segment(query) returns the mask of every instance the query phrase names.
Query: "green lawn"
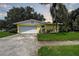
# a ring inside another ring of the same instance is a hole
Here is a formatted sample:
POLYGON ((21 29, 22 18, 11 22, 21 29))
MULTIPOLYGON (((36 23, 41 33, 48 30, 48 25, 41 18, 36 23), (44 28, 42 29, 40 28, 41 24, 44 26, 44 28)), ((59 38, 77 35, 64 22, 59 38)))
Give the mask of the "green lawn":
POLYGON ((50 40, 55 41, 59 41, 62 40, 60 41, 65 40, 79 40, 79 32, 62 32, 64 33, 60 32, 62 33, 58 33, 46 34, 38 34, 38 40, 41 41, 49 41, 50 40))
POLYGON ((0 38, 8 36, 15 34, 15 33, 4 32, 0 32, 0 38))
POLYGON ((38 51, 38 55, 41 56, 79 56, 79 45, 72 45, 74 46, 70 45, 72 46, 47 46, 41 47, 38 51))

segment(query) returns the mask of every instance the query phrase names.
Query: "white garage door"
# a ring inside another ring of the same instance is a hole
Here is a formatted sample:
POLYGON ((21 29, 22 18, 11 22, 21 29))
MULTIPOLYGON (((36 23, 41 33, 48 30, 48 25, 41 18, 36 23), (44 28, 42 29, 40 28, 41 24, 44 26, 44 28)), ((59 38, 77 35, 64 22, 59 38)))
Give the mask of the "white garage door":
POLYGON ((19 32, 22 33, 37 33, 36 26, 20 26, 19 28, 19 32))

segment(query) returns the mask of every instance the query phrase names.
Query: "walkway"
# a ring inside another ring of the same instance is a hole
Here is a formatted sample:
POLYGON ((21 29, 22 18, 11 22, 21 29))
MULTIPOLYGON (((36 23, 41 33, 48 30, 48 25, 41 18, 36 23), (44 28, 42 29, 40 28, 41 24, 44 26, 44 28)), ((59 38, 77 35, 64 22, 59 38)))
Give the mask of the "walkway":
POLYGON ((79 41, 39 41, 38 44, 39 42, 39 47, 42 46, 53 46, 58 45, 56 46, 65 45, 79 45, 79 41))

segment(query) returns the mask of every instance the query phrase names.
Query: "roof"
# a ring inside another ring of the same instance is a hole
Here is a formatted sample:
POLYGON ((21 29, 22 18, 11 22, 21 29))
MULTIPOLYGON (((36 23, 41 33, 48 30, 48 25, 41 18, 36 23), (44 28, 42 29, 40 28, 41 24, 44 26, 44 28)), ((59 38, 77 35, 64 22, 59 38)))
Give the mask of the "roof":
POLYGON ((43 24, 44 22, 33 19, 29 19, 29 20, 22 21, 14 23, 15 24, 34 24, 32 25, 39 24, 43 24))
MULTIPOLYGON (((56 23, 46 22, 44 23, 47 24, 56 24, 56 23)), ((57 23, 59 25, 62 25, 64 23, 57 23)))

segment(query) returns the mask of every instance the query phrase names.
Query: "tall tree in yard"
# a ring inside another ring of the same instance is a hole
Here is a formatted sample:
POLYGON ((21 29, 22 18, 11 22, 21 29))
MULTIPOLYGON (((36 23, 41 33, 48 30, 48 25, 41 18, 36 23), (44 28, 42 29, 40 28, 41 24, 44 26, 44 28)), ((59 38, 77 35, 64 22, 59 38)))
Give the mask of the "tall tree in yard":
POLYGON ((59 5, 57 3, 53 3, 51 7, 50 8, 50 12, 52 17, 52 21, 56 21, 55 23, 56 23, 56 32, 57 30, 57 20, 56 20, 57 18, 57 9, 58 9, 57 5, 59 5))
POLYGON ((78 8, 74 10, 70 13, 70 19, 71 21, 70 26, 72 31, 77 30, 79 31, 79 8, 78 8))
POLYGON ((61 28, 65 31, 68 31, 68 11, 65 6, 64 4, 60 3, 56 3, 52 5, 50 9, 50 10, 52 17, 53 19, 54 17, 54 21, 57 25, 57 23, 63 23, 64 26, 61 28))
MULTIPOLYGON (((68 11, 64 4, 60 3, 54 3, 50 4, 50 10, 49 8, 52 19, 52 22, 53 20, 56 24, 56 31, 57 29, 57 23, 63 23, 65 25, 62 27, 63 31, 68 31, 68 11)), ((45 5, 46 5, 46 4, 45 3, 45 5)))

